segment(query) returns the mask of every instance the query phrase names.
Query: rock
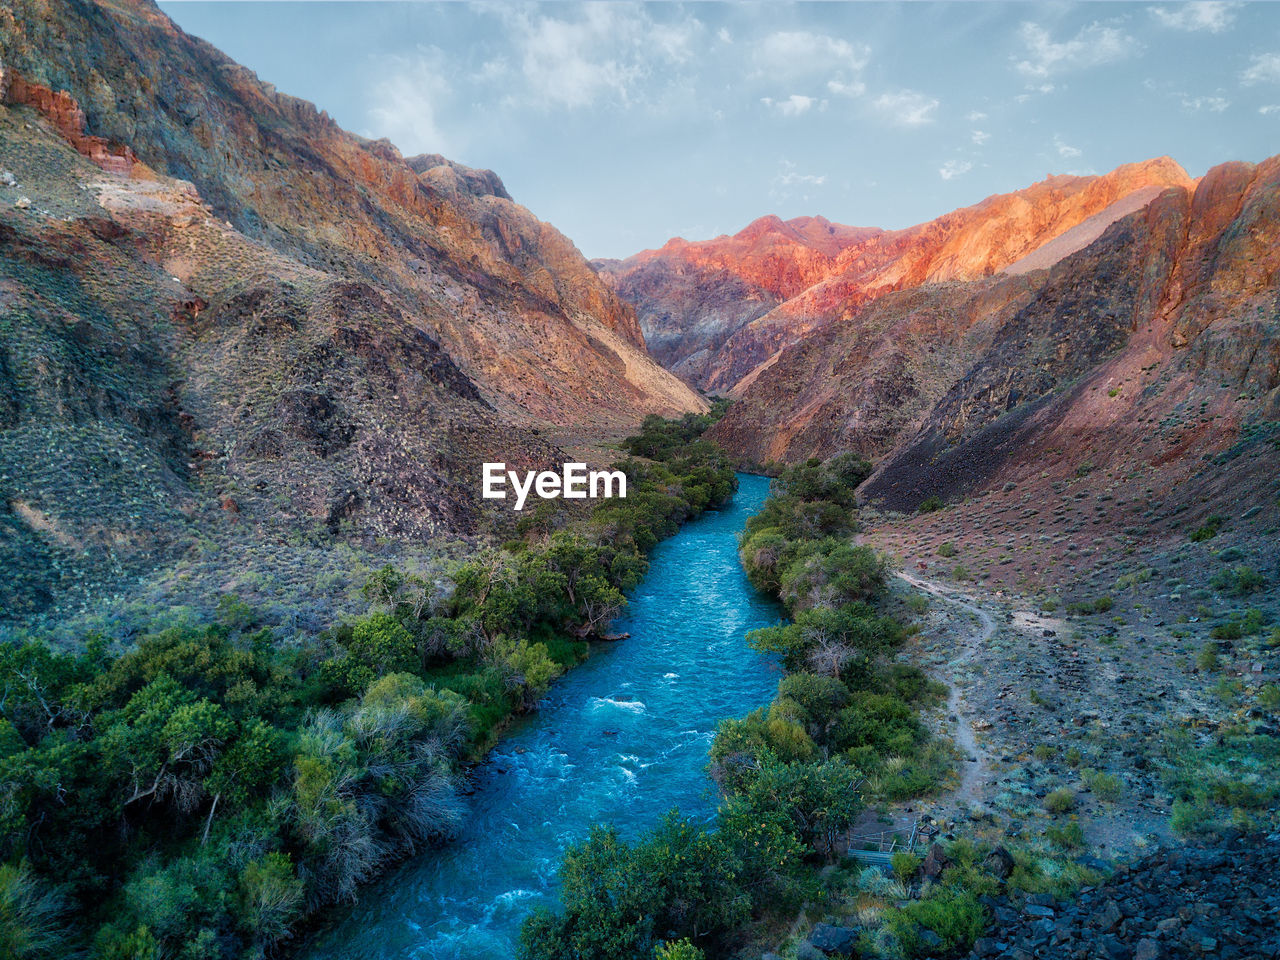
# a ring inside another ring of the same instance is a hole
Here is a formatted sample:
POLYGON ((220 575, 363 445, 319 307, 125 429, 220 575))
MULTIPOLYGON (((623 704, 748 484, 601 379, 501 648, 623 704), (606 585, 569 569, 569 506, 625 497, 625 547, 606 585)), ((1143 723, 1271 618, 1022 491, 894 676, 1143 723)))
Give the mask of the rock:
POLYGON ((1029 903, 1024 907, 1023 912, 1025 915, 1036 918, 1052 919, 1056 916, 1054 908, 1029 903))
POLYGON ((795 953, 797 960, 826 960, 826 955, 810 942, 806 940, 801 942, 797 947, 795 953))
POLYGON ((1011 874, 1015 865, 1014 858, 1004 846, 998 845, 983 860, 984 869, 1001 879, 1007 879, 1011 874))
POLYGON ((848 955, 852 952, 858 937, 858 928, 837 926, 825 923, 818 923, 809 934, 808 941, 819 950, 828 955, 848 955))
POLYGON ((13 187, 17 185, 16 177, 7 169, 0 172, 0 184, 6 187, 13 187))
POLYGON ((1002 948, 999 942, 993 938, 989 937, 981 937, 975 940, 973 947, 973 954, 980 958, 997 957, 1001 952, 1002 948))
POLYGON ((27 196, 22 196, 15 201, 14 206, 19 209, 28 209, 31 205, 31 201, 27 196))
POLYGON ((1123 919, 1123 914, 1115 900, 1108 900, 1104 906, 1095 916, 1095 921, 1101 930, 1108 933, 1116 929, 1123 919))
POLYGON ((1164 952, 1158 942, 1149 938, 1145 938, 1139 941, 1133 955, 1133 960, 1162 960, 1164 952))
POLYGON ((946 867, 950 865, 950 860, 946 856, 940 844, 934 843, 930 848, 921 866, 921 874, 928 879, 937 879, 946 867))
POLYGON ((922 928, 917 931, 917 939, 924 948, 929 951, 934 951, 939 949, 943 946, 944 940, 935 932, 927 928, 922 928))

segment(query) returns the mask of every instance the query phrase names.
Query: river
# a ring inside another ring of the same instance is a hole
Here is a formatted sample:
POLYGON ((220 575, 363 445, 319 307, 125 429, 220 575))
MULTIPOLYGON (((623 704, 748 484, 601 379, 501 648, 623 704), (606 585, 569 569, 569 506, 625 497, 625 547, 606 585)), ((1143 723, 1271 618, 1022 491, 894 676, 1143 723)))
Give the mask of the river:
POLYGON ((536 905, 555 905, 556 871, 565 848, 584 838, 593 822, 611 823, 632 838, 675 806, 686 816, 709 820, 715 809, 714 789, 703 768, 718 720, 746 713, 772 699, 780 673, 773 660, 750 651, 742 638, 747 630, 778 622, 781 609, 749 585, 737 559, 736 535, 768 495, 768 478, 740 474, 738 494, 724 508, 706 514, 654 549, 648 575, 631 596, 627 614, 614 627, 631 638, 596 648, 591 658, 559 680, 538 712, 512 729, 478 771, 463 827, 454 843, 407 861, 361 891, 357 905, 339 909, 299 954, 309 960, 511 960, 522 920, 536 905))

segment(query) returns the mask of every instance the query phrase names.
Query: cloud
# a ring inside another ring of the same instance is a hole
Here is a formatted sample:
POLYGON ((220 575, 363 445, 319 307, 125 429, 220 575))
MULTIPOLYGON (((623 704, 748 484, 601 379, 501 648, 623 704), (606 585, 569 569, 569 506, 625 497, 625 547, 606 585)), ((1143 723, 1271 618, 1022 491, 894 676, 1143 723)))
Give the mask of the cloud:
POLYGON ((966 119, 970 122, 977 122, 989 118, 987 113, 979 111, 973 111, 967 115, 966 119))
POLYGON ((755 76, 774 82, 804 80, 813 81, 825 77, 827 90, 835 96, 856 97, 865 94, 866 86, 859 77, 871 53, 867 46, 825 34, 806 31, 777 31, 767 35, 757 41, 754 48, 755 76))
POLYGON ((543 107, 584 108, 603 102, 626 104, 643 99, 644 80, 692 60, 704 27, 695 17, 668 22, 655 20, 645 9, 627 4, 585 4, 570 14, 539 15, 533 7, 492 7, 505 22, 513 45, 520 78, 517 98, 543 107))
POLYGON ((1162 25, 1168 28, 1191 32, 1222 33, 1234 23, 1236 9, 1242 5, 1236 2, 1223 2, 1223 0, 1203 0, 1203 2, 1192 2, 1182 3, 1175 6, 1158 6, 1149 8, 1152 16, 1162 25))
POLYGON ((1280 105, 1274 104, 1270 104, 1259 107, 1258 113, 1265 116, 1273 114, 1280 114, 1280 105))
POLYGON ((1191 97, 1187 95, 1182 95, 1181 100, 1183 107, 1195 111, 1206 110, 1210 112, 1224 112, 1230 105, 1230 101, 1222 97, 1216 96, 1209 96, 1191 97))
POLYGON ((1241 82, 1246 85, 1268 82, 1280 82, 1280 53, 1266 53, 1253 56, 1251 65, 1241 74, 1241 82))
POLYGON ((988 132, 980 130, 973 130, 971 133, 971 140, 975 145, 980 146, 984 145, 990 138, 991 134, 988 132))
POLYGON ((799 191, 802 199, 808 199, 807 188, 815 188, 824 186, 829 178, 824 174, 801 173, 794 162, 782 158, 779 163, 778 171, 772 179, 769 191, 770 198, 776 201, 788 200, 799 191))
POLYGON ((832 79, 827 82, 827 89, 834 95, 850 97, 858 97, 865 93, 867 85, 859 80, 848 82, 836 79, 832 79))
POLYGON ((970 171, 974 166, 971 162, 963 160, 952 159, 945 162, 939 170, 940 177, 944 180, 949 180, 963 175, 970 171))
POLYGON ((1081 150, 1064 142, 1060 136, 1055 135, 1054 140, 1054 146, 1059 156, 1065 159, 1073 159, 1082 156, 1081 150))
POLYGON ((369 102, 373 104, 367 112, 368 133, 372 137, 387 137, 406 155, 428 152, 450 154, 459 150, 459 143, 442 131, 438 115, 441 106, 451 95, 442 51, 434 47, 422 47, 417 57, 395 57, 383 62, 389 71, 374 83, 369 102))
POLYGON ((794 94, 783 100, 777 100, 767 97, 761 98, 761 102, 784 116, 798 116, 807 112, 814 107, 825 108, 826 100, 820 101, 816 97, 794 94))
POLYGON ((898 92, 882 94, 873 101, 873 106, 888 118, 893 123, 900 126, 915 127, 934 122, 939 101, 919 92, 908 90, 898 92))
POLYGON ((769 34, 757 43, 755 54, 756 61, 761 70, 773 76, 795 77, 840 70, 859 72, 865 67, 870 49, 863 45, 856 45, 844 39, 806 31, 781 31, 769 34))
POLYGON ((1097 22, 1084 27, 1071 39, 1056 42, 1045 28, 1035 23, 1024 22, 1020 30, 1020 36, 1026 48, 1025 59, 1016 60, 1016 69, 1029 78, 1042 80, 1054 74, 1093 67, 1121 60, 1137 52, 1141 47, 1134 38, 1116 27, 1097 22))

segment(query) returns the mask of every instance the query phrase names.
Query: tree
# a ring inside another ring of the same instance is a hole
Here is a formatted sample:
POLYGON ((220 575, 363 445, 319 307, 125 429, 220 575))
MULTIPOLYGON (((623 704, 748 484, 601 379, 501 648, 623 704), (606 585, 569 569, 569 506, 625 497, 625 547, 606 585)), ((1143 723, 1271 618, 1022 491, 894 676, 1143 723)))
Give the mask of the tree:
POLYGON ((812 763, 783 763, 769 758, 747 785, 745 792, 748 802, 754 807, 764 809, 772 808, 785 811, 792 817, 801 838, 832 860, 839 836, 854 823, 864 807, 858 791, 860 778, 857 771, 839 759, 812 763))

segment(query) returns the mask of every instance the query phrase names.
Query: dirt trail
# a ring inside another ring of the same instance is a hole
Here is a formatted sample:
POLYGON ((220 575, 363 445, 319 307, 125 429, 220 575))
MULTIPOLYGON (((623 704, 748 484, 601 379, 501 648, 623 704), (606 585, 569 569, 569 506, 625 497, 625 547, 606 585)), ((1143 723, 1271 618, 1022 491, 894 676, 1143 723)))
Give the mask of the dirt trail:
POLYGON ((897 576, 915 589, 925 592, 968 613, 977 620, 977 628, 966 635, 955 656, 947 663, 945 680, 949 686, 948 716, 955 716, 954 739, 963 756, 959 767, 960 783, 952 797, 958 805, 967 806, 978 801, 990 767, 988 752, 977 740, 973 726, 974 718, 956 674, 994 637, 997 622, 973 597, 949 589, 940 584, 904 571, 898 571, 897 576))

